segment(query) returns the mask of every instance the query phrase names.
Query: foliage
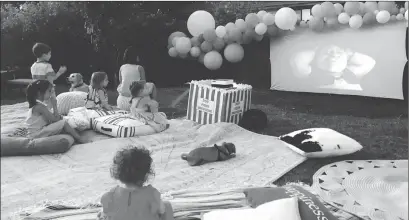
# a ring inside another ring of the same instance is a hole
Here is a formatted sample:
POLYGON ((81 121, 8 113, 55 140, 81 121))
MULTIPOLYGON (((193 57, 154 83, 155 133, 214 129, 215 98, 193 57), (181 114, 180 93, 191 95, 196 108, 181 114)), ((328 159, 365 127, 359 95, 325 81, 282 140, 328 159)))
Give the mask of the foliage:
POLYGON ((216 21, 216 25, 225 25, 230 22, 234 22, 238 19, 244 19, 248 13, 256 13, 263 8, 263 2, 251 1, 224 1, 220 2, 209 2, 209 12, 214 15, 216 21))

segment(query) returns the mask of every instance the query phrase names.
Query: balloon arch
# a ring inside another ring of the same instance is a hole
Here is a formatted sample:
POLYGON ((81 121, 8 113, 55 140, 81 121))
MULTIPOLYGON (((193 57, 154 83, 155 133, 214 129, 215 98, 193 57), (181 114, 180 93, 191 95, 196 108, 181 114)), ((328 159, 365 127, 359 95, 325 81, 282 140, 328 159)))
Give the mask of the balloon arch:
POLYGON ((314 5, 311 9, 311 18, 307 21, 299 21, 296 13, 293 9, 286 7, 279 9, 274 15, 265 11, 260 11, 257 13, 250 13, 243 19, 237 19, 234 23, 230 22, 224 26, 215 27, 215 19, 209 12, 201 10, 193 12, 188 19, 187 24, 187 28, 192 36, 190 39, 185 33, 179 32, 175 32, 170 35, 168 39, 168 52, 171 57, 189 58, 196 59, 210 70, 217 70, 222 66, 223 62, 222 52, 227 61, 233 63, 240 62, 244 57, 244 50, 241 44, 250 44, 253 40, 260 41, 266 36, 273 37, 277 36, 280 32, 289 31, 293 31, 297 28, 308 28, 316 32, 322 32, 325 28, 332 29, 347 25, 351 28, 358 29, 364 26, 368 26, 393 22, 408 20, 408 2, 405 3, 405 7, 399 9, 394 2, 371 2, 369 1, 364 3, 360 2, 347 2, 343 5, 339 3, 334 4, 330 2, 314 5))

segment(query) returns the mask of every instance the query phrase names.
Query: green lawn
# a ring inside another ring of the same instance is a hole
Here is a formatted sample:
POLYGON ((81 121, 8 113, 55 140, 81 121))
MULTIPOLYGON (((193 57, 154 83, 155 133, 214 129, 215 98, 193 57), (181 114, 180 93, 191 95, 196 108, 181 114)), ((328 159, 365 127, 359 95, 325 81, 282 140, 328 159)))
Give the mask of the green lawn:
MULTIPOLYGON (((386 159, 408 159, 408 109, 407 102, 393 100, 348 96, 283 92, 254 90, 252 98, 254 108, 262 109, 268 115, 269 123, 263 134, 276 136, 301 129, 317 127, 324 127, 333 129, 355 139, 364 146, 363 150, 351 155, 333 158, 321 159, 310 159, 292 170, 278 180, 276 184, 280 185, 286 182, 295 182, 300 181, 311 184, 313 175, 318 169, 327 164, 338 161, 347 160, 386 159)), ((166 106, 186 89, 184 88, 160 88, 157 93, 162 106, 166 106)), ((7 93, 2 92, 1 104, 12 104, 24 101, 23 93, 16 91, 8 91, 7 93)), ((109 99, 111 104, 115 104, 116 96, 114 92, 109 92, 109 99)), ((187 102, 187 97, 176 107, 186 110, 187 102)), ((58 86, 57 92, 67 91, 68 87, 58 86)))

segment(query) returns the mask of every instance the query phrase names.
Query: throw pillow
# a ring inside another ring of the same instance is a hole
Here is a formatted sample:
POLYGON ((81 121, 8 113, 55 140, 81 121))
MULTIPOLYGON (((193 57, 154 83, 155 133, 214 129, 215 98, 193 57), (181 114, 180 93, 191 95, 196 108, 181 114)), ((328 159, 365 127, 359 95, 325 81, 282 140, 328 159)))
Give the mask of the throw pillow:
POLYGON ((295 131, 285 135, 280 136, 279 139, 287 143, 287 146, 298 153, 306 157, 311 158, 320 158, 327 157, 340 156, 354 153, 362 149, 362 145, 355 140, 349 137, 331 129, 327 128, 310 128, 312 129, 307 129, 295 131))
POLYGON ((298 197, 298 206, 300 215, 302 220, 337 220, 337 218, 331 214, 327 208, 321 203, 317 197, 303 188, 299 186, 291 185, 280 187, 276 187, 254 188, 247 189, 244 191, 247 200, 251 207, 255 208, 272 201, 279 200, 285 198, 298 197))
POLYGON ((228 220, 283 220, 301 220, 301 219, 298 207, 298 198, 286 198, 283 199, 272 201, 259 206, 254 209, 233 209, 217 210, 209 212, 204 214, 202 219, 205 220, 221 220, 219 219, 228 220))

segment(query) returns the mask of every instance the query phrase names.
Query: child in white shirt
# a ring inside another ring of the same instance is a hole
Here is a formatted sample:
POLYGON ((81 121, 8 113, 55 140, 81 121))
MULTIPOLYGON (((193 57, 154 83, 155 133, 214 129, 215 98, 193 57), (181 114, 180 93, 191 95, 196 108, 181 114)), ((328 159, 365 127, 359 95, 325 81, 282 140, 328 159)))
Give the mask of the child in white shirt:
POLYGON ((33 80, 48 80, 52 85, 51 95, 49 99, 45 100, 48 108, 53 110, 54 115, 59 115, 57 107, 57 102, 56 98, 54 81, 68 70, 65 66, 61 66, 57 73, 53 70, 52 66, 49 62, 51 55, 51 48, 47 45, 43 43, 36 43, 32 49, 33 54, 37 57, 37 61, 31 66, 31 72, 33 80))

